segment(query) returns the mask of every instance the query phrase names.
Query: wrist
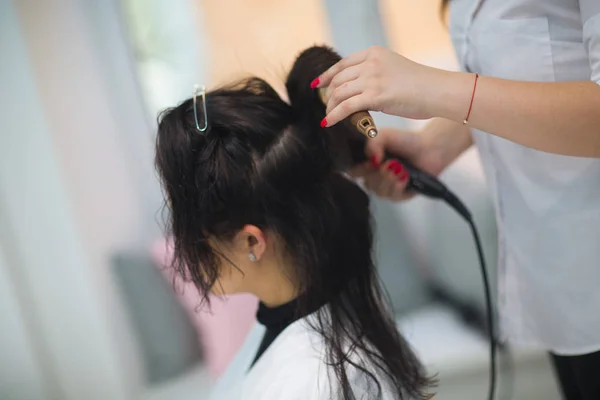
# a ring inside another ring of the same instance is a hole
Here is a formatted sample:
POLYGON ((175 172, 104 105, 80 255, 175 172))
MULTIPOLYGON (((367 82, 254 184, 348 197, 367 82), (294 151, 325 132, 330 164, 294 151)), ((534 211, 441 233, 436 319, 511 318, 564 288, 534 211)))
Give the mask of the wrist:
POLYGON ((435 118, 428 124, 427 124, 421 132, 422 139, 424 147, 435 154, 440 164, 444 168, 455 160, 461 154, 472 145, 472 139, 471 132, 468 126, 443 118, 435 118))
POLYGON ((470 73, 440 70, 436 77, 432 82, 433 93, 429 97, 429 112, 431 116, 445 118, 462 124, 467 114, 473 93, 475 75, 470 73))

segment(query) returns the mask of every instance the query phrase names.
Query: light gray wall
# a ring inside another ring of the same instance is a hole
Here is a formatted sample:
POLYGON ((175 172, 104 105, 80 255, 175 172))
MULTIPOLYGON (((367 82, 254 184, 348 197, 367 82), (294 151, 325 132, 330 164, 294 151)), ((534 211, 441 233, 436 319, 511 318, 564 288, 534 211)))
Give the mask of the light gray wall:
MULTIPOLYGON (((160 233, 155 218, 161 196, 152 170, 152 135, 136 83, 125 36, 120 33, 117 1, 93 2, 74 0, 39 2, 25 0, 0 2, 0 43, 3 57, 0 66, 0 178, 0 243, 6 251, 2 267, 13 279, 2 282, 11 286, 3 295, 26 299, 10 307, 12 332, 26 330, 31 343, 6 355, 14 365, 33 365, 29 355, 34 354, 39 369, 14 369, 9 379, 30 382, 29 392, 15 400, 44 398, 35 394, 41 386, 34 374, 44 377, 45 398, 64 400, 95 399, 131 399, 142 389, 138 350, 110 275, 110 260, 117 249, 146 246, 160 233), (31 323, 14 325, 20 319, 31 323)), ((14 347, 14 335, 0 335, 1 349, 14 347)))
MULTIPOLYGON (((22 297, 16 292, 13 277, 9 275, 8 264, 0 247, 0 333, 0 352, 2 359, 0 366, 0 398, 11 400, 24 400, 28 399, 45 400, 49 398, 45 392, 43 377, 39 363, 33 350, 33 344, 23 312, 22 297)), ((4 20, 1 16, 0 21, 4 20)))
POLYGON ((388 42, 383 24, 381 18, 379 8, 379 1, 375 0, 324 0, 323 3, 327 12, 328 20, 334 44, 337 49, 344 57, 354 52, 376 45, 386 47, 388 42))
POLYGON ((122 0, 121 4, 124 20, 135 55, 135 64, 148 114, 154 124, 157 113, 165 108, 174 106, 192 95, 193 84, 205 84, 209 76, 209 45, 207 36, 202 34, 204 25, 202 3, 195 0, 122 0), (169 14, 169 18, 163 17, 169 14))

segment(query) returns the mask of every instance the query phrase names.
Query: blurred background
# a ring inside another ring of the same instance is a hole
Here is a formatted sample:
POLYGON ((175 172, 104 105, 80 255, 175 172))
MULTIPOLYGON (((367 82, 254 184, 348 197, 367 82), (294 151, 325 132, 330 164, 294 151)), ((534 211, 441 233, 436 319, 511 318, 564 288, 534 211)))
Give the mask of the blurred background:
MULTIPOLYGON (((190 97, 193 83, 203 83, 209 87, 251 74, 261 76, 281 91, 286 72, 299 52, 312 44, 331 44, 344 56, 372 45, 387 46, 415 60, 440 68, 456 69, 456 63, 437 0, 99 0, 0 0, 0 351, 0 400, 107 400, 204 400, 254 322, 256 300, 247 294, 216 302, 212 312, 198 308, 198 295, 162 268, 170 260, 168 242, 161 233, 160 214, 162 195, 153 167, 153 146, 157 112, 190 97)), ((439 376, 438 399, 484 399, 488 382, 488 354, 486 336, 477 323, 460 317, 461 306, 472 307, 481 318, 484 312, 483 293, 475 248, 467 226, 445 206, 421 198, 399 206, 374 199, 378 264, 401 329, 430 370, 439 376), (440 301, 431 287, 441 288, 453 301, 440 301)), ((500 357, 499 399, 559 399, 558 393, 544 352, 514 349, 500 357)), ((442 176, 473 211, 484 242, 488 266, 494 276, 496 251, 495 220, 476 151, 468 152, 442 176)), ((377 124, 416 129, 423 123, 376 115, 377 124)))

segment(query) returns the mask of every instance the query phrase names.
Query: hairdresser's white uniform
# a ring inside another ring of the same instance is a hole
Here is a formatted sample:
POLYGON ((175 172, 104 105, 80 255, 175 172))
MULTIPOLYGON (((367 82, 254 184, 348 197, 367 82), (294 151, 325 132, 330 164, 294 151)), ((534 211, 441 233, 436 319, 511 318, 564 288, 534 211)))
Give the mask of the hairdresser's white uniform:
MULTIPOLYGON (((503 336, 514 343, 539 346, 560 355, 575 355, 600 351, 600 160, 569 157, 543 153, 486 133, 474 131, 474 139, 479 149, 496 208, 499 230, 499 307, 503 336)), ((562 81, 591 80, 600 84, 600 0, 451 0, 450 5, 450 31, 462 69, 489 76, 524 81, 562 81)))
MULTIPOLYGON (((304 318, 294 322, 279 335, 250 369, 251 364, 256 354, 265 331, 264 327, 258 324, 253 328, 241 349, 211 394, 210 400, 330 400, 331 385, 335 385, 336 379, 325 364, 325 348, 323 342, 317 333, 311 330, 307 323, 308 319, 304 318)), ((363 375, 352 369, 347 369, 349 380, 357 399, 367 398, 368 384, 363 375)), ((391 400, 395 398, 384 391, 381 400, 391 400)))

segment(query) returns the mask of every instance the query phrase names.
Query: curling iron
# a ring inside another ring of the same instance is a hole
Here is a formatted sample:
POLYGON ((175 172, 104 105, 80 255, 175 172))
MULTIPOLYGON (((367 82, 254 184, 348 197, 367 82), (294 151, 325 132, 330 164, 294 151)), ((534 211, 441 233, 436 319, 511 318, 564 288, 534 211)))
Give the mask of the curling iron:
MULTIPOLYGON (((431 198, 444 200, 448 204, 467 220, 472 219, 471 213, 455 194, 450 191, 438 178, 416 167, 404 158, 386 152, 382 163, 390 159, 397 159, 404 166, 408 173, 409 179, 406 189, 425 196, 431 198)), ((349 143, 352 161, 356 164, 366 162, 367 157, 364 151, 366 141, 370 138, 374 138, 378 135, 378 131, 373 119, 368 111, 360 111, 350 115, 344 123, 348 123, 362 135, 355 138, 349 138, 349 143)), ((320 88, 319 95, 321 100, 325 105, 325 88, 320 88)))

